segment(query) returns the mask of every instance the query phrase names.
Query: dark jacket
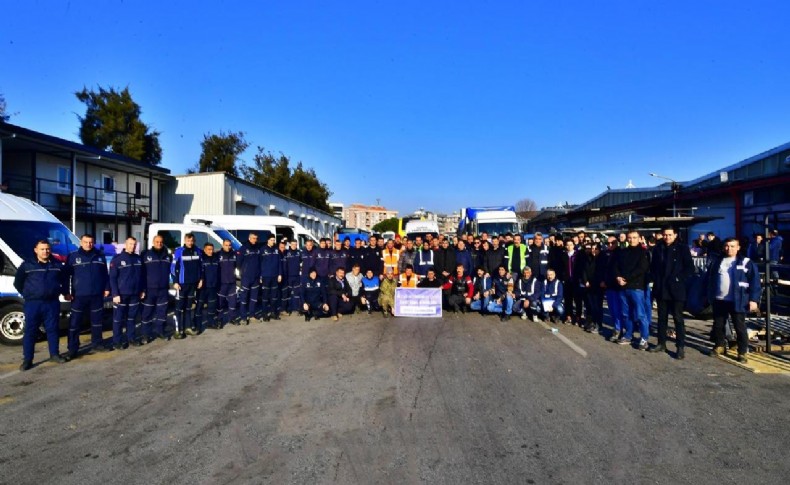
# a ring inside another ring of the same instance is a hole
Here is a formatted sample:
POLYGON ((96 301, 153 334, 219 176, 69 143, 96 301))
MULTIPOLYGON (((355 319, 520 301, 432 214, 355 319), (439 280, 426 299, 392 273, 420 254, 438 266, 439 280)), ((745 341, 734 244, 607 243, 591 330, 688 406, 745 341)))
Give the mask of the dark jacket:
MULTIPOLYGON (((734 288, 734 298, 733 300, 735 312, 740 313, 748 313, 749 302, 753 301, 759 304, 761 296, 761 288, 760 275, 756 264, 748 258, 737 256, 735 274, 731 284, 734 288)), ((717 290, 717 285, 718 271, 723 258, 722 255, 715 255, 712 258, 705 275, 705 282, 707 293, 708 302, 714 301, 717 290)))
POLYGON ((455 250, 450 247, 446 248, 440 248, 434 251, 434 259, 436 272, 438 277, 444 280, 450 276, 456 274, 456 265, 455 250), (442 272, 447 272, 449 276, 444 276, 442 272))
POLYGON ((180 284, 197 284, 203 278, 201 258, 203 252, 198 248, 194 246, 190 248, 183 246, 176 249, 173 256, 171 267, 171 272, 174 282, 180 284))
POLYGON ((543 298, 548 300, 552 299, 555 300, 555 308, 558 303, 562 302, 564 294, 563 289, 563 285, 560 280, 555 278, 556 279, 550 282, 547 280, 543 282, 543 298))
POLYGON ((215 253, 210 257, 204 254, 201 254, 202 271, 204 282, 204 288, 218 288, 220 283, 219 272, 219 256, 215 253))
POLYGON ((151 248, 142 252, 141 256, 141 260, 143 264, 143 277, 146 290, 157 290, 168 289, 170 284, 170 280, 172 257, 168 251, 164 246, 160 251, 151 248))
POLYGON ((364 251, 363 259, 364 263, 364 268, 360 268, 365 272, 368 270, 372 270, 374 275, 379 275, 383 274, 384 268, 384 262, 382 258, 381 251, 379 248, 366 247, 364 251))
POLYGON ((501 246, 497 249, 493 249, 493 245, 489 250, 484 253, 484 260, 483 265, 486 271, 490 274, 496 274, 499 266, 505 265, 505 254, 506 256, 505 248, 501 246))
POLYGON ((142 264, 140 256, 134 253, 129 253, 124 251, 114 257, 110 263, 109 276, 112 297, 137 295, 144 290, 142 264))
POLYGON ((541 280, 545 279, 547 269, 550 267, 550 251, 548 246, 544 245, 537 247, 532 245, 527 256, 527 265, 531 268, 533 276, 541 280))
POLYGON ((329 278, 327 291, 329 296, 334 295, 338 297, 345 295, 349 298, 353 297, 352 296, 352 290, 347 280, 344 279, 340 281, 334 276, 329 278))
POLYGON ((282 275, 282 256, 277 246, 276 245, 272 247, 264 246, 261 249, 260 255, 261 267, 260 274, 262 278, 275 278, 282 275))
POLYGON ((654 248, 651 266, 651 274, 653 282, 652 295, 658 300, 667 300, 686 301, 686 282, 694 273, 694 265, 688 248, 677 240, 669 246, 662 242, 654 248))
POLYGON ((647 251, 641 246, 629 246, 618 251, 615 267, 615 276, 624 278, 626 282, 624 289, 629 289, 644 290, 645 286, 646 278, 650 269, 650 264, 648 258, 647 251))
POLYGON ((17 270, 14 282, 14 286, 24 299, 29 301, 36 300, 57 300, 60 294, 68 295, 66 272, 60 263, 51 259, 46 263, 41 263, 36 260, 24 261, 17 270))
POLYGON ((461 263, 464 267, 464 272, 467 274, 473 274, 476 268, 473 263, 472 256, 470 252, 466 249, 462 250, 455 249, 455 255, 456 265, 461 263))
POLYGON ((527 300, 531 302, 540 301, 543 294, 543 282, 534 276, 530 276, 530 278, 520 278, 515 285, 515 293, 517 298, 527 300))
POLYGON ((301 271, 302 279, 307 280, 309 277, 310 268, 311 269, 316 267, 317 249, 315 248, 309 251, 306 248, 301 250, 302 269, 301 271))
POLYGON ((333 249, 330 253, 329 274, 333 276, 338 268, 343 268, 346 272, 350 269, 348 266, 348 258, 349 260, 348 250, 342 248, 339 250, 335 250, 333 249))
POLYGON ((240 277, 242 285, 258 284, 260 277, 260 244, 253 245, 247 240, 240 248, 237 252, 236 264, 240 272, 240 277))
POLYGON ((103 296, 104 291, 109 290, 108 271, 106 259, 104 253, 94 249, 88 252, 81 248, 76 251, 69 254, 64 269, 67 276, 70 281, 71 294, 75 296, 103 296))
POLYGON ((301 265, 301 251, 297 249, 295 250, 287 249, 285 253, 283 264, 284 272, 284 276, 290 278, 296 278, 300 277, 301 265))
POLYGON ((332 249, 323 249, 319 247, 315 250, 316 252, 315 267, 319 278, 325 278, 329 276, 329 269, 332 252, 332 249))
POLYGON ((320 307, 328 302, 327 298, 326 285, 318 278, 312 280, 309 276, 302 287, 302 291, 303 301, 308 304, 312 308, 320 307))
POLYGON ((227 284, 236 284, 236 275, 235 273, 237 256, 236 252, 220 250, 219 253, 219 260, 218 262, 219 266, 220 284, 224 285, 227 284))
POLYGON ((427 271, 435 265, 434 255, 434 251, 430 249, 426 250, 422 249, 417 252, 414 264, 414 272, 419 275, 423 276, 427 275, 427 271))

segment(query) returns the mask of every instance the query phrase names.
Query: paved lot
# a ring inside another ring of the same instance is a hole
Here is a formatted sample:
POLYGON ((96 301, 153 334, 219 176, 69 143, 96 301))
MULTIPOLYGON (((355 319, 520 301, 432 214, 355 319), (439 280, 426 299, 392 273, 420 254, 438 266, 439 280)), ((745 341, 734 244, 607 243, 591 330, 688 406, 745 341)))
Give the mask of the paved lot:
MULTIPOLYGON (((17 373, 20 349, 0 347, 0 483, 506 483, 787 483, 790 470, 790 377, 753 374, 689 348, 684 362, 619 346, 575 328, 560 326, 560 334, 583 351, 584 355, 538 324, 516 320, 501 325, 496 318, 471 315, 432 320, 390 319, 357 315, 335 324, 327 320, 307 323, 295 317, 276 322, 229 328, 181 341, 159 342, 137 349, 82 357, 65 365, 43 364, 26 373, 17 373)), ((38 344, 39 358, 45 354, 45 344, 38 344)))

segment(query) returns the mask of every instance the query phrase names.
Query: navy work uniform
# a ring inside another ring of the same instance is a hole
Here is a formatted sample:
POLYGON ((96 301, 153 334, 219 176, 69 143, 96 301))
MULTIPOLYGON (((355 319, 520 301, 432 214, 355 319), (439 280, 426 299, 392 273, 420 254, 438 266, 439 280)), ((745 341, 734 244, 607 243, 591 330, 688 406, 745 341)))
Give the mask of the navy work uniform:
POLYGON ((113 299, 113 344, 116 349, 123 349, 122 337, 124 324, 126 327, 126 339, 128 344, 139 345, 135 330, 136 319, 143 290, 142 265, 140 255, 124 251, 114 257, 110 263, 109 276, 111 292, 113 299), (120 297, 120 301, 116 302, 115 297, 120 297))
POLYGON ((221 327, 233 321, 237 318, 237 297, 236 272, 237 257, 236 252, 232 250, 228 251, 220 250, 218 259, 219 273, 218 306, 218 310, 220 313, 220 321, 221 327))
MULTIPOLYGON (((318 253, 318 249, 314 247, 310 251, 306 248, 301 250, 301 283, 302 287, 309 277, 309 271, 311 268, 315 269, 318 253)), ((301 299, 304 301, 304 298, 301 299)))
POLYGON ((295 311, 299 313, 302 309, 301 298, 301 276, 300 272, 302 257, 302 253, 297 249, 289 249, 285 252, 284 265, 283 263, 286 295, 283 298, 284 308, 289 314, 295 311))
POLYGON ((219 257, 216 253, 209 256, 203 253, 201 259, 203 278, 203 283, 202 287, 198 292, 198 303, 196 313, 196 323, 198 330, 202 332, 206 327, 215 328, 219 328, 217 317, 217 304, 219 288, 219 257))
POLYGON ((267 241, 268 244, 260 251, 261 271, 261 296, 263 316, 263 320, 267 321, 271 318, 278 319, 279 317, 276 312, 276 305, 278 284, 282 279, 282 262, 279 250, 274 243, 275 238, 272 234, 267 241))
POLYGON ((153 248, 143 251, 141 258, 143 266, 145 294, 142 303, 142 316, 141 320, 143 331, 148 338, 149 342, 156 338, 164 337, 169 295, 170 273, 172 261, 172 257, 166 248, 162 246, 160 250, 153 248))
POLYGON ((329 314, 324 309, 324 305, 328 305, 328 297, 326 289, 326 284, 317 277, 317 273, 313 267, 308 273, 308 277, 304 282, 302 288, 302 294, 304 303, 303 308, 306 322, 312 318, 318 319, 329 314))
POLYGON ((182 246, 175 250, 171 267, 174 284, 178 284, 181 288, 176 290, 175 317, 175 338, 183 338, 187 332, 194 335, 193 324, 193 305, 195 301, 197 291, 201 283, 202 277, 201 250, 195 247, 182 246))
POLYGON ((87 251, 81 248, 68 256, 65 269, 70 285, 70 293, 73 297, 71 305, 71 314, 68 338, 68 351, 70 356, 76 356, 79 349, 79 339, 80 329, 85 317, 89 317, 91 326, 91 341, 93 349, 98 349, 102 344, 102 329, 103 303, 105 292, 109 292, 109 284, 107 262, 104 254, 96 249, 87 251))
POLYGON ((315 249, 316 253, 315 268, 317 272, 317 278, 327 283, 330 272, 329 274, 329 268, 331 256, 333 250, 328 248, 319 248, 315 249))
POLYGON ((61 264, 51 259, 45 262, 36 259, 31 261, 25 261, 19 266, 14 281, 14 286, 24 299, 24 310, 25 320, 23 340, 23 365, 29 367, 33 359, 35 342, 40 325, 43 324, 46 332, 50 356, 53 360, 62 361, 59 355, 58 322, 60 309, 59 294, 67 295, 66 280, 66 274, 61 264))
POLYGON ((240 314, 240 318, 248 323, 250 316, 256 315, 260 285, 260 245, 245 242, 241 247, 237 253, 237 267, 240 272, 240 288, 239 292, 240 314))

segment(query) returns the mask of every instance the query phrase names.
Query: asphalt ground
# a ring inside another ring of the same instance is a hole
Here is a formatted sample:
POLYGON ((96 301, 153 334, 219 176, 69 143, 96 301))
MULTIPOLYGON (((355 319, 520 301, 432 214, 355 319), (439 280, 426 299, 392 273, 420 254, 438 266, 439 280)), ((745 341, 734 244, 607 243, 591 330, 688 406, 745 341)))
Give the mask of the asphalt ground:
MULTIPOLYGON (((84 356, 66 364, 42 363, 26 373, 17 372, 21 348, 0 347, 0 483, 275 483, 696 483, 787 483, 790 479, 790 377, 751 373, 690 347, 683 361, 610 343, 577 327, 558 325, 558 335, 538 323, 467 314, 436 319, 388 318, 364 315, 307 323, 296 317, 215 331, 181 341, 158 341, 140 348, 84 356)), ((46 343, 37 344, 37 362, 46 357, 46 343)))

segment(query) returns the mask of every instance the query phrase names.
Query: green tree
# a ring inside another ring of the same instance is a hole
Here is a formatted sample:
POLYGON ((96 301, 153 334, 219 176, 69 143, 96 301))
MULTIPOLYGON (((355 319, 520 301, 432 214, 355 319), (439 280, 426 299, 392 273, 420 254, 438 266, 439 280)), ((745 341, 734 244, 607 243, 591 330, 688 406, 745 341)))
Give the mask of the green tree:
POLYGON ((253 164, 249 166, 245 165, 240 168, 242 178, 323 211, 330 211, 328 200, 331 194, 325 183, 321 182, 313 169, 305 169, 301 161, 291 170, 289 157, 281 153, 277 156, 262 147, 258 147, 258 152, 253 158, 253 164))
POLYGON ((196 172, 225 172, 237 176, 239 175, 238 165, 240 165, 240 161, 239 156, 248 148, 249 144, 244 138, 244 134, 242 131, 225 133, 221 131, 219 134, 205 134, 201 145, 202 151, 197 168, 196 172))
POLYGON ((398 229, 398 223, 399 219, 395 217, 381 221, 372 227, 372 231, 375 233, 382 233, 390 231, 397 233, 398 229))
POLYGON ((0 95, 0 121, 7 122, 10 120, 11 115, 7 111, 7 106, 6 101, 4 96, 1 92, 0 95))
POLYGON ((99 86, 98 91, 84 89, 75 93, 76 97, 87 106, 85 116, 78 116, 80 123, 80 138, 83 143, 100 149, 106 150, 151 164, 157 165, 161 162, 162 154, 158 131, 153 130, 141 120, 141 108, 133 99, 127 87, 120 91, 113 88, 105 89, 99 86))

